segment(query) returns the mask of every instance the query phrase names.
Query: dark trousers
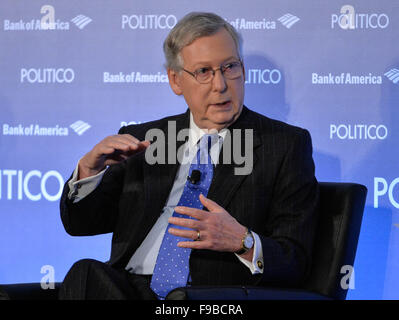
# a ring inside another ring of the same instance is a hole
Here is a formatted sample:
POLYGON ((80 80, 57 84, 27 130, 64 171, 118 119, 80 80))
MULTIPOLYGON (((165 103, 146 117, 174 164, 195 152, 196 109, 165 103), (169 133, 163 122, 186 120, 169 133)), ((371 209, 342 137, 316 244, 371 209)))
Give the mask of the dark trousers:
POLYGON ((132 274, 123 269, 116 269, 103 262, 91 259, 83 259, 75 263, 68 272, 64 280, 61 285, 59 293, 59 299, 64 300, 152 300, 157 299, 156 295, 150 288, 151 276, 132 274))

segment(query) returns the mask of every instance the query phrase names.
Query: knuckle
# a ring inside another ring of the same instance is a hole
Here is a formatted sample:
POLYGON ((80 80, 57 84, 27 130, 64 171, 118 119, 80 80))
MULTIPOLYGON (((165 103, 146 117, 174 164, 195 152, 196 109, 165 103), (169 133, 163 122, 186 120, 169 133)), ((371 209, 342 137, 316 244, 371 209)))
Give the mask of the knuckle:
POLYGON ((196 221, 191 219, 189 219, 187 223, 188 227, 193 228, 194 228, 198 225, 196 225, 196 221))
POLYGON ((215 239, 211 238, 210 240, 209 238, 209 243, 210 249, 215 249, 217 245, 217 241, 216 243, 215 239))

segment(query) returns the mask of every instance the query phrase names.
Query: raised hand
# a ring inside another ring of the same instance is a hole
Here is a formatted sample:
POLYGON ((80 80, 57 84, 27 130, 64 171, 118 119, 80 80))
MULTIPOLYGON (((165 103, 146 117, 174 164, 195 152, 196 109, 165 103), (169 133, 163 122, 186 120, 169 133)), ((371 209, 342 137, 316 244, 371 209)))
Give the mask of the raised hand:
POLYGON ((120 134, 107 137, 94 146, 92 150, 82 157, 78 165, 79 174, 78 179, 82 179, 91 176, 95 175, 104 169, 106 166, 118 163, 134 155, 135 154, 144 150, 150 145, 150 141, 141 141, 129 134, 120 134))

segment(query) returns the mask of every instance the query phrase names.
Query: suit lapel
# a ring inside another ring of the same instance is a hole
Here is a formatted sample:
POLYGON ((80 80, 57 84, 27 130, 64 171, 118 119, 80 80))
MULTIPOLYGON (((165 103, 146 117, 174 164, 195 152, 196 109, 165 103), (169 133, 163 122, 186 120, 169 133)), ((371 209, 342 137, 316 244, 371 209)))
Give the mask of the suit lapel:
POLYGON ((251 119, 250 111, 244 106, 241 114, 237 121, 231 125, 228 129, 230 133, 231 140, 230 155, 231 163, 223 163, 223 152, 226 152, 226 148, 225 143, 223 146, 219 156, 219 163, 215 168, 213 180, 208 194, 208 198, 214 201, 224 208, 226 208, 232 199, 238 188, 247 176, 248 175, 240 175, 236 174, 236 169, 243 166, 235 161, 233 154, 234 148, 237 148, 237 144, 241 142, 241 149, 243 153, 245 142, 245 129, 253 129, 253 162, 252 164, 254 168, 257 158, 255 150, 261 145, 260 137, 254 127, 254 123, 251 119), (233 132, 234 128, 240 130, 241 136, 239 140, 234 141, 233 136, 233 132))
MULTIPOLYGON (((145 195, 146 211, 151 214, 153 222, 158 218, 165 204, 173 184, 179 165, 177 158, 175 159, 174 163, 169 163, 168 159, 169 155, 169 146, 177 151, 186 141, 177 141, 172 135, 176 134, 173 132, 168 132, 168 124, 167 120, 161 129, 165 135, 166 150, 165 151, 165 164, 157 164, 151 165, 144 161, 144 185, 145 195), (175 139, 173 143, 177 142, 175 147, 170 143, 169 139, 175 139)), ((176 124, 176 132, 189 127, 189 109, 187 112, 182 115, 175 118, 176 124)), ((171 157, 176 157, 172 153, 171 157)))

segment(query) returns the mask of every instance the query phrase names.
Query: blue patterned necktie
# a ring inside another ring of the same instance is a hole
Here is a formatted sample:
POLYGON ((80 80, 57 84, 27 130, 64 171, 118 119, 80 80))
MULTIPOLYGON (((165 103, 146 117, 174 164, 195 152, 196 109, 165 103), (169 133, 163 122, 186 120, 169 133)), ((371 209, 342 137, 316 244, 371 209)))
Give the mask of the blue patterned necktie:
MULTIPOLYGON (((151 282, 151 289, 156 293, 159 298, 163 300, 170 291, 178 287, 186 286, 189 274, 189 258, 191 253, 191 249, 178 247, 177 243, 181 241, 191 241, 188 239, 167 233, 172 224, 168 224, 157 258, 151 282)), ((187 180, 185 184, 183 192, 177 206, 184 206, 201 209, 203 207, 199 199, 199 194, 207 195, 213 176, 213 165, 209 153, 210 148, 212 144, 218 136, 216 135, 205 134, 201 139, 199 143, 199 148, 195 157, 190 165, 189 176, 191 176, 193 170, 199 170, 201 173, 199 181, 194 184, 187 180)), ((175 217, 195 219, 188 216, 180 214, 174 211, 172 216, 175 217)), ((190 229, 174 225, 172 226, 175 228, 190 230, 190 229)))

